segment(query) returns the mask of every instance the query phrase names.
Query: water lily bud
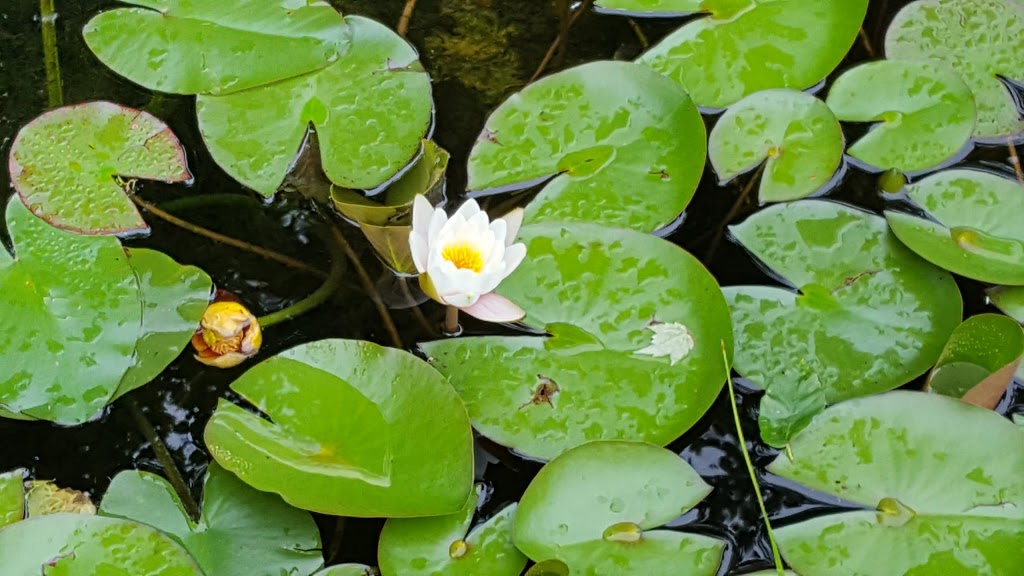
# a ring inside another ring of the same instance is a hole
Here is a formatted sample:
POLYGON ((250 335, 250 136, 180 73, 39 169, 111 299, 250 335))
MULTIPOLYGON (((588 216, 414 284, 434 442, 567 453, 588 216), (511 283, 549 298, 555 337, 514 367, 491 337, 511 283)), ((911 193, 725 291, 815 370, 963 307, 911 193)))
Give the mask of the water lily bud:
POLYGON ((518 267, 526 255, 526 245, 514 241, 524 217, 521 209, 514 210, 504 217, 491 221, 474 200, 469 199, 450 219, 442 208, 435 208, 421 195, 414 200, 412 230, 409 237, 410 249, 415 267, 420 276, 420 284, 426 294, 440 303, 457 308, 479 319, 494 322, 509 322, 521 320, 525 315, 524 311, 506 298, 494 292, 498 285, 518 267))
POLYGON ((201 320, 199 330, 193 335, 192 343, 197 353, 194 357, 203 364, 220 368, 228 368, 236 366, 257 354, 262 343, 262 333, 256 317, 241 304, 231 301, 219 301, 209 305, 201 320))

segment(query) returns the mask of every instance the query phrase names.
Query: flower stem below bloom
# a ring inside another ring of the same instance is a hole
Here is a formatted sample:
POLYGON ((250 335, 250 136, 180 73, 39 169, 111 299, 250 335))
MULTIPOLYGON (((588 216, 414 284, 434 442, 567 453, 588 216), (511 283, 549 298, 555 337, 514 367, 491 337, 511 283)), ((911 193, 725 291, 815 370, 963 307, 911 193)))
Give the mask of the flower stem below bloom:
POLYGON ((448 336, 458 336, 461 332, 461 328, 459 324, 459 309, 454 306, 447 306, 445 320, 443 328, 444 334, 448 336))

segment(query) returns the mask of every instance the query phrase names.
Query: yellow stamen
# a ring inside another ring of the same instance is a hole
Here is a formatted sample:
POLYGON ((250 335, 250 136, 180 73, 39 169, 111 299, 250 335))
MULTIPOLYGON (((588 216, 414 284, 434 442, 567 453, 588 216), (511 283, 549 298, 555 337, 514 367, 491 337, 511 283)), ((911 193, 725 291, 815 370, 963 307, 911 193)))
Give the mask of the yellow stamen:
POLYGON ((457 269, 468 269, 478 273, 482 271, 484 264, 483 254, 475 247, 465 242, 445 246, 442 251, 442 257, 446 260, 454 264, 457 269))

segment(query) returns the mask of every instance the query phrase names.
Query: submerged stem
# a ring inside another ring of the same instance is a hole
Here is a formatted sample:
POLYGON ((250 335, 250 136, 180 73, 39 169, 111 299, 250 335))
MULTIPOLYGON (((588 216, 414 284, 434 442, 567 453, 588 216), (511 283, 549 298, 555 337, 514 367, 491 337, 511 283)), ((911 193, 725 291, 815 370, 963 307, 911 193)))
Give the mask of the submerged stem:
POLYGON ((48 107, 55 108, 62 106, 64 102, 62 80, 59 59, 55 24, 56 18, 54 0, 40 0, 40 11, 46 81, 48 100, 48 107))
POLYGON ((752 192, 755 185, 759 180, 766 166, 767 162, 763 162, 758 168, 742 190, 739 196, 719 226, 716 230, 715 234, 704 260, 706 262, 710 262, 713 258, 719 246, 726 227, 731 220, 737 216, 743 204, 752 192))
POLYGON ((443 329, 446 336, 457 336, 461 331, 459 323, 459 309, 454 306, 448 305, 446 309, 445 323, 443 329))
POLYGON ((407 0, 395 31, 404 38, 407 34, 411 19, 417 3, 417 0, 407 0))
POLYGON ((753 486, 762 517, 765 523, 775 565, 779 576, 784 576, 784 567, 760 488, 759 484, 746 444, 745 437, 742 430, 738 408, 736 403, 734 386, 731 375, 731 369, 724 341, 721 341, 721 347, 726 370, 729 395, 739 444, 741 448, 745 464, 753 486))
POLYGON ((333 242, 328 242, 331 250, 331 267, 329 275, 322 285, 310 295, 296 303, 281 310, 256 319, 262 329, 289 320, 313 310, 325 302, 336 292, 342 281, 344 269, 342 265, 344 255, 337 244, 333 242))
POLYGON ((561 45, 567 41, 569 31, 583 13, 588 12, 594 0, 583 0, 582 4, 577 8, 559 34, 552 43, 539 66, 528 82, 531 83, 538 79, 543 73, 561 45))
POLYGON ((167 480, 173 487, 183 507, 188 515, 193 521, 198 522, 201 512, 171 454, 154 427, 136 402, 126 397, 125 402, 137 424, 140 430, 146 438, 155 454, 160 462, 167 480))
POLYGON ((1007 140, 1009 155, 1009 160, 1013 168, 1017 180, 1024 186, 1024 170, 1022 170, 1021 161, 1016 149, 1015 143, 1012 137, 1008 137, 1007 140))
POLYGON ((336 242, 340 247, 353 265, 366 292, 374 303, 388 333, 394 348, 404 349, 404 345, 388 309, 384 304, 382 299, 365 268, 341 231, 336 227, 331 228, 336 242))

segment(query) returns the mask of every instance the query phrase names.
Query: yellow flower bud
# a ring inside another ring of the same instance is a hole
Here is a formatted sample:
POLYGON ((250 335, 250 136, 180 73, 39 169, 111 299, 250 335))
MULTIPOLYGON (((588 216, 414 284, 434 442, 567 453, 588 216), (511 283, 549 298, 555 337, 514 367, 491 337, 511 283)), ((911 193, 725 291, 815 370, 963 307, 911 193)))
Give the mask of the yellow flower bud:
POLYGON ((262 333, 256 317, 241 304, 231 301, 219 301, 209 305, 202 318, 199 329, 192 338, 192 343, 197 352, 195 358, 203 364, 220 368, 228 368, 236 366, 257 354, 262 343, 262 333))

